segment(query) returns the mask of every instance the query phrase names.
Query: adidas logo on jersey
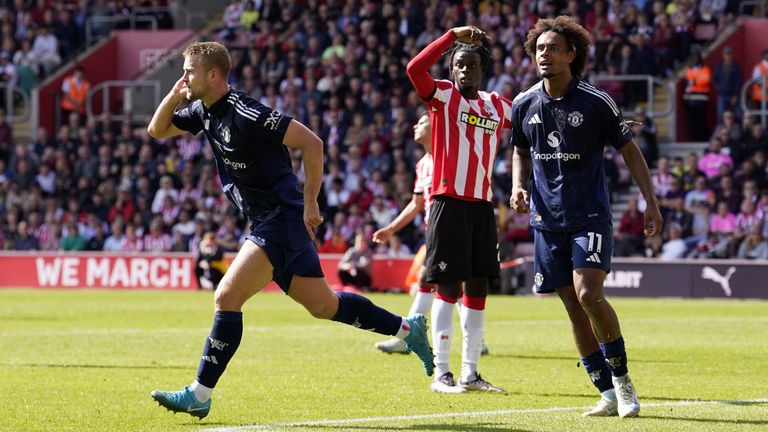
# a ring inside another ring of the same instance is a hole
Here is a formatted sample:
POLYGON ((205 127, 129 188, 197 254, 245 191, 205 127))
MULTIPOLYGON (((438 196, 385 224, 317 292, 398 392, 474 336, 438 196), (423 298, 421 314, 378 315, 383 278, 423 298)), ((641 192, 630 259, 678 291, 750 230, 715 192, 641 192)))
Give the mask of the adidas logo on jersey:
POLYGON ((587 257, 586 261, 591 262, 597 263, 601 263, 598 253, 594 253, 587 257))
POLYGON ((535 113, 528 121, 528 124, 541 124, 543 123, 540 118, 538 114, 539 113, 535 113))

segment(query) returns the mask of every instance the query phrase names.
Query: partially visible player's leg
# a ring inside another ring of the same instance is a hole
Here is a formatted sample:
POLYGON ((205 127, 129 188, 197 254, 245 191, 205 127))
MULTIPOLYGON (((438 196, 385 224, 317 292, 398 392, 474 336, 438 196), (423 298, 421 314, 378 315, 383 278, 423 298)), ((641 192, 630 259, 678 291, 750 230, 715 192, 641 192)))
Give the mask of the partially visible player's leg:
POLYGON ((438 284, 435 298, 432 304, 432 338, 434 346, 435 364, 436 370, 435 379, 431 385, 432 391, 444 393, 453 393, 460 392, 455 388, 455 382, 451 384, 453 380, 449 363, 452 343, 453 329, 453 313, 454 307, 461 290, 461 283, 457 281, 443 281, 438 284))
POLYGON ((592 383, 601 392, 601 399, 593 409, 584 413, 585 416, 617 416, 617 402, 613 384, 611 380, 611 372, 600 349, 599 344, 592 329, 589 317, 582 307, 576 294, 574 286, 570 285, 556 289, 558 294, 563 303, 568 314, 571 325, 573 337, 583 365, 592 383))
MULTIPOLYGON (((410 286, 411 282, 417 284, 418 288, 416 292, 408 314, 410 316, 417 314, 428 315, 435 295, 435 286, 427 283, 424 270, 424 260, 426 253, 426 249, 423 244, 414 258, 409 274, 406 279, 406 287, 410 286), (410 274, 415 272, 416 275, 410 274)), ((410 352, 407 348, 402 340, 398 338, 393 338, 388 340, 376 343, 375 347, 384 352, 389 353, 396 353, 407 354, 410 352)))
POLYGON ((462 300, 463 304, 460 309, 459 314, 463 337, 462 350, 462 365, 459 385, 467 390, 497 392, 503 392, 504 390, 493 385, 481 377, 478 371, 478 365, 484 343, 484 329, 485 307, 488 289, 488 278, 482 277, 474 277, 464 282, 464 295, 462 300))
POLYGON ((600 392, 602 397, 596 408, 584 414, 590 416, 599 415, 603 416, 616 415, 616 405, 610 370, 602 357, 598 342, 593 332, 589 318, 580 303, 574 286, 573 275, 573 263, 570 233, 552 232, 535 229, 534 234, 535 258, 535 288, 537 293, 550 293, 557 292, 566 310, 570 321, 574 341, 591 382, 600 392))
POLYGON ((490 203, 480 202, 478 203, 464 203, 470 216, 468 220, 472 236, 469 246, 471 250, 470 262, 471 266, 464 282, 464 295, 459 313, 463 336, 462 353, 462 365, 459 385, 468 390, 498 392, 504 391, 494 386, 482 378, 478 372, 478 364, 482 351, 484 336, 485 308, 488 291, 489 278, 499 276, 499 265, 498 242, 494 209, 490 203))
POLYGON ((428 376, 432 375, 433 366, 432 351, 429 344, 426 332, 426 321, 423 315, 415 315, 405 318, 394 314, 376 305, 365 297, 354 293, 343 292, 335 293, 331 290, 324 278, 293 276, 287 294, 294 300, 302 305, 316 318, 333 320, 377 333, 394 336, 404 340, 408 348, 419 356, 425 371, 428 376))
POLYGON ((153 391, 152 396, 162 405, 174 412, 185 412, 202 419, 208 414, 210 407, 210 398, 212 391, 230 360, 234 355, 241 341, 243 329, 241 308, 246 301, 270 281, 272 273, 272 266, 264 250, 250 241, 246 241, 219 285, 215 295, 215 314, 212 329, 205 342, 196 381, 180 391, 174 392, 153 391))
POLYGON ((605 276, 610 269, 613 242, 612 227, 608 226, 590 226, 574 234, 572 245, 573 261, 573 277, 575 289, 581 305, 589 318, 601 351, 610 370, 618 402, 618 414, 622 417, 635 417, 640 409, 635 390, 628 373, 626 352, 618 318, 614 310, 604 296, 604 284, 605 276))

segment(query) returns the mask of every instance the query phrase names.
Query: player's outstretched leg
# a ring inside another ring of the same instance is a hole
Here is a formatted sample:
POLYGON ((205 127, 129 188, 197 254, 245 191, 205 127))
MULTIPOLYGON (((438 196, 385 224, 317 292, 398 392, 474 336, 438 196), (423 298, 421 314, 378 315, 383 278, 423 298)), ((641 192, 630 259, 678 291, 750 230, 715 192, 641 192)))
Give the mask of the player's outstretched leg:
MULTIPOLYGON (((414 314, 419 313, 426 316, 430 309, 433 300, 435 296, 433 287, 430 285, 425 285, 421 284, 416 293, 408 315, 410 316, 414 314)), ((375 343, 375 347, 381 351, 390 354, 394 353, 405 354, 409 354, 410 352, 407 348, 403 340, 398 338, 393 338, 388 340, 375 343)))
POLYGON ((315 318, 328 319, 343 323, 362 329, 396 337, 404 340, 409 350, 417 354, 427 375, 432 376, 434 367, 431 348, 427 336, 426 318, 422 315, 418 314, 405 318, 394 314, 376 305, 365 297, 357 294, 345 292, 333 293, 323 278, 310 278, 294 276, 288 294, 293 299, 303 305, 315 318), (322 288, 318 290, 318 283, 322 288))
POLYGON ((162 406, 173 412, 183 412, 202 419, 208 415, 211 405, 211 398, 204 402, 199 402, 195 396, 194 392, 190 386, 186 386, 181 391, 170 392, 155 390, 151 391, 151 396, 162 406))
POLYGON ((428 339, 426 318, 421 314, 414 314, 405 319, 410 327, 409 334, 403 339, 409 351, 414 352, 420 359, 426 375, 431 377, 434 372, 433 352, 428 339))

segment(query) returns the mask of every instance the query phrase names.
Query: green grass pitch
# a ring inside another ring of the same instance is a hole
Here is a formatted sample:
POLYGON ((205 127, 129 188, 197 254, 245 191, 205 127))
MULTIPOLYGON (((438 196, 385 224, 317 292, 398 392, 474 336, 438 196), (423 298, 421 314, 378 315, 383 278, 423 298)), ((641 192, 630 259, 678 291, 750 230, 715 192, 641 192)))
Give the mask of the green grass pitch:
MULTIPOLYGON (((440 395, 429 392, 429 382, 414 355, 385 355, 372 348, 383 337, 332 322, 315 320, 283 294, 259 293, 245 307, 245 334, 239 350, 215 391, 211 414, 202 421, 162 409, 148 396, 151 389, 176 390, 194 380, 200 352, 212 319, 212 294, 199 292, 0 290, 0 405, 0 431, 384 431, 755 431, 768 429, 768 302, 658 299, 610 299, 620 317, 628 350, 630 370, 643 406, 638 419, 581 418, 581 412, 598 398, 578 360, 563 307, 556 298, 490 297, 487 310, 486 339, 492 354, 481 359, 480 372, 491 382, 508 390, 507 394, 440 395)), ((403 295, 370 295, 376 303, 400 314, 408 310, 411 298, 403 295)), ((452 368, 459 372, 460 352, 459 328, 456 324, 452 368)))

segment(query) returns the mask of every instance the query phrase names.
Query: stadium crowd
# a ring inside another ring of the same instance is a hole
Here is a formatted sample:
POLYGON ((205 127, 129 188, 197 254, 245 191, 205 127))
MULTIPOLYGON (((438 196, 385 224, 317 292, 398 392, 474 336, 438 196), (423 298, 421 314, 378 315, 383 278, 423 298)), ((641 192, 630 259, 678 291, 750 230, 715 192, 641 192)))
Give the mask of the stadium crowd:
MULTIPOLYGON (((587 73, 646 74, 669 76, 681 67, 698 43, 695 25, 708 22, 721 28, 731 22, 739 2, 711 1, 447 1, 322 1, 233 0, 224 10, 221 27, 206 36, 228 45, 234 61, 230 84, 309 126, 325 143, 325 173, 321 204, 327 222, 318 229, 317 246, 321 252, 344 253, 359 231, 369 239, 375 230, 389 223, 409 201, 413 186, 413 168, 424 152, 413 140, 412 128, 424 106, 405 76, 405 65, 419 50, 451 27, 476 24, 491 35, 493 62, 484 88, 512 98, 537 80, 534 66, 523 50, 522 40, 537 18, 566 14, 577 17, 594 36, 594 49, 587 73)), ((200 136, 183 135, 177 139, 156 141, 147 135, 146 124, 118 124, 107 111, 98 118, 71 117, 55 131, 38 130, 33 142, 14 142, 11 127, 0 112, 0 249, 16 250, 195 251, 205 231, 213 230, 225 251, 235 251, 248 230, 238 213, 220 191, 211 150, 200 136)), ((659 159, 653 122, 636 106, 644 96, 632 85, 606 81, 601 84, 626 110, 635 110, 635 135, 650 165, 659 165, 654 180, 667 213, 664 242, 645 243, 639 236, 638 211, 624 214, 617 239, 624 254, 673 255, 671 250, 686 250, 678 256, 766 258, 768 199, 765 156, 768 151, 764 130, 752 118, 725 113, 705 155, 692 154, 687 161, 659 159)), ((129 16, 135 6, 165 6, 168 2, 95 1, 17 2, 0 8, 2 79, 8 83, 19 70, 30 69, 36 78, 43 78, 82 47, 85 19, 90 16, 129 16), (51 51, 48 56, 35 54, 45 39, 51 51)), ((511 186, 511 149, 502 146, 494 171, 494 199, 497 204, 502 259, 511 257, 516 243, 531 240, 527 217, 514 216, 506 207, 511 186)), ((420 218, 375 252, 396 256, 410 254, 424 241, 423 222, 420 218)), ((609 149, 605 154, 612 185, 622 182, 616 155, 609 149)), ((294 166, 301 178, 301 158, 293 153, 294 166)), ((436 67, 432 76, 447 77, 445 69, 436 67)))

